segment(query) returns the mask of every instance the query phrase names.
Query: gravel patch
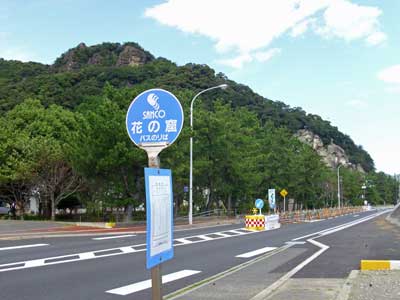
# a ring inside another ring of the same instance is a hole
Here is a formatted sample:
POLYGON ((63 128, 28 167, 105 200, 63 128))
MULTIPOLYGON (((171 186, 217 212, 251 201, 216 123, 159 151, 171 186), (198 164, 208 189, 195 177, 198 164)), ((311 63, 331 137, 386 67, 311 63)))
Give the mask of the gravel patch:
POLYGON ((351 290, 349 300, 400 300, 400 270, 393 270, 391 271, 364 271, 360 272, 358 276, 354 279, 351 290))

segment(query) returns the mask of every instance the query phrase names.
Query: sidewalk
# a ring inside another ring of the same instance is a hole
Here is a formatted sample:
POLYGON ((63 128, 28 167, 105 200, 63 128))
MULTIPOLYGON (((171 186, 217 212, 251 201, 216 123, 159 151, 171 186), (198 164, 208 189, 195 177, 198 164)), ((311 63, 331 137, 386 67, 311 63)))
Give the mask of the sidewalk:
POLYGON ((376 299, 383 300, 396 300, 400 299, 400 271, 396 270, 397 271, 365 271, 359 272, 352 282, 350 291, 348 298, 340 300, 372 300, 376 299))

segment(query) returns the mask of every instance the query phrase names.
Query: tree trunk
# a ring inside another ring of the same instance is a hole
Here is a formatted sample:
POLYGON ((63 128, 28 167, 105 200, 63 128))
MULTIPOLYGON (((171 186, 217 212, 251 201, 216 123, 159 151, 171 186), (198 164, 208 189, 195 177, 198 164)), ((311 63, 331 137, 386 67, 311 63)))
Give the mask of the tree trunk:
POLYGON ((54 193, 51 192, 50 194, 51 204, 51 220, 54 221, 55 221, 55 211, 56 209, 55 204, 55 200, 54 193))
POLYGON ((131 222, 132 220, 132 216, 133 206, 134 205, 130 204, 125 207, 125 222, 131 222))
POLYGON ((232 208, 232 196, 230 193, 228 196, 227 210, 228 210, 227 214, 230 215, 232 208))

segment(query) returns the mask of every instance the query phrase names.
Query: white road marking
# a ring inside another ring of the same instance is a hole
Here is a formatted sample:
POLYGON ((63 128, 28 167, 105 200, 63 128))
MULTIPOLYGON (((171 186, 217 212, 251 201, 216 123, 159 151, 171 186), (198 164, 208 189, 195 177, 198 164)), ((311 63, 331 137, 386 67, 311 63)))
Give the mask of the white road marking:
POLYGON ((206 241, 212 240, 214 239, 205 235, 198 235, 197 237, 206 241))
POLYGON ((358 217, 360 215, 356 214, 358 215, 354 215, 353 217, 358 217))
POLYGON ((212 234, 217 235, 223 237, 232 237, 232 235, 227 234, 220 232, 216 232, 218 233, 214 233, 212 234))
POLYGON ((278 288, 290 278, 307 265, 319 256, 328 249, 330 247, 319 242, 310 239, 306 241, 309 242, 322 249, 315 253, 283 276, 271 285, 250 299, 252 300, 263 300, 278 288))
POLYGON ((87 253, 83 253, 79 254, 79 258, 82 260, 86 260, 95 258, 95 254, 92 252, 85 252, 87 253))
MULTIPOLYGON (((140 291, 147 289, 151 287, 151 280, 147 280, 139 282, 136 283, 121 287, 106 291, 106 293, 114 294, 124 296, 140 291)), ((162 276, 162 282, 163 284, 181 279, 190 276, 200 273, 202 271, 188 270, 183 270, 181 271, 162 276)))
POLYGON ((290 242, 286 242, 285 244, 292 245, 302 245, 306 243, 307 242, 301 241, 288 241, 290 242))
POLYGON ((183 244, 191 244, 195 242, 188 240, 185 238, 180 238, 173 240, 183 244))
POLYGON ((138 250, 136 250, 130 246, 126 246, 128 247, 121 247, 120 250, 121 251, 126 254, 131 253, 138 252, 138 250))
POLYGON ((230 230, 227 232, 231 232, 236 234, 241 235, 247 234, 247 232, 243 232, 242 230, 242 232, 237 230, 230 230))
POLYGON ((114 239, 119 238, 132 237, 137 235, 134 234, 130 234, 128 235, 112 236, 101 237, 95 238, 91 238, 94 240, 101 240, 114 239))
MULTIPOLYGON (((74 253, 61 256, 44 258, 37 260, 22 261, 4 264, 0 264, 0 273, 3 272, 23 269, 44 266, 88 260, 108 257, 120 255, 146 251, 146 244, 136 244, 138 245, 133 245, 116 248, 112 248, 81 253, 74 253), (104 252, 107 254, 102 254, 104 252)), ((174 244, 174 246, 188 245, 203 242, 240 236, 239 234, 235 235, 230 235, 219 232, 212 232, 202 235, 197 235, 174 239, 174 242, 179 242, 178 244, 174 244), (199 238, 199 240, 193 241, 187 240, 190 238, 199 238), (217 237, 213 236, 211 235, 217 235, 217 237)), ((245 235, 250 234, 259 233, 254 231, 249 232, 244 232, 245 235)), ((240 231, 241 228, 235 229, 240 231)))
POLYGON ((32 260, 28 262, 25 263, 27 264, 25 264, 27 268, 31 268, 40 266, 44 265, 45 261, 44 259, 40 259, 36 260, 32 260))
POLYGON ((236 257, 241 258, 248 258, 252 257, 269 252, 276 249, 278 247, 265 247, 260 249, 252 251, 242 254, 236 256, 236 257))
POLYGON ((16 246, 6 247, 0 248, 0 251, 8 250, 21 249, 26 248, 39 247, 43 246, 47 246, 50 244, 31 244, 29 245, 24 245, 16 246))
MULTIPOLYGON (((0 265, 0 272, 3 272, 17 270, 45 266, 73 262, 107 257, 120 255, 130 253, 144 251, 147 249, 139 250, 135 250, 132 245, 127 247, 116 248, 100 250, 90 252, 78 253, 70 254, 62 256, 51 257, 39 259, 27 261, 22 261, 11 263, 4 264, 0 265), (102 254, 104 252, 106 253, 111 251, 115 251, 114 253, 102 254), (128 249, 131 248, 131 250, 128 249)), ((136 245, 136 247, 143 246, 144 244, 136 245)))

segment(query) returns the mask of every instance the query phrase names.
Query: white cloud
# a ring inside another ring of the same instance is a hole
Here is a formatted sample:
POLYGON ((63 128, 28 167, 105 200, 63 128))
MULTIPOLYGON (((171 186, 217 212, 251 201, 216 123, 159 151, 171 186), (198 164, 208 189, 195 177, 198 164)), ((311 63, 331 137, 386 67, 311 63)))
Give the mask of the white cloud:
POLYGON ((379 79, 385 82, 390 83, 400 84, 400 63, 399 65, 395 65, 387 68, 379 72, 377 76, 379 79))
POLYGON ((295 25, 291 30, 291 31, 290 35, 293 37, 297 37, 302 35, 308 30, 310 26, 312 26, 316 24, 316 18, 309 18, 311 19, 307 19, 295 25))
POLYGON ((266 51, 255 52, 254 55, 255 59, 260 62, 265 62, 271 59, 272 57, 281 53, 281 49, 277 48, 273 48, 266 51))
POLYGON ((348 41, 360 38, 370 45, 376 45, 386 40, 386 35, 380 30, 379 17, 382 13, 379 8, 354 4, 347 0, 281 0, 277 1, 251 0, 168 0, 145 10, 145 16, 156 20, 164 25, 176 28, 187 33, 203 35, 215 41, 215 48, 220 53, 236 54, 236 58, 220 60, 226 64, 236 67, 240 67, 244 64, 258 58, 252 56, 270 46, 273 41, 285 34, 289 34, 293 37, 297 37, 305 33, 310 27, 318 34, 325 37, 337 37, 348 41), (317 15, 318 11, 323 13, 317 15))
POLYGON ((386 34, 385 34, 382 32, 376 32, 372 34, 366 39, 367 44, 374 46, 383 43, 387 38, 386 34))
POLYGON ((357 5, 345 0, 334 0, 324 12, 323 17, 324 25, 316 29, 317 33, 325 37, 337 37, 349 41, 357 39, 365 39, 368 44, 375 45, 380 43, 386 40, 386 35, 380 31, 378 18, 383 13, 379 8, 375 7, 357 5))
POLYGON ((204 35, 216 41, 216 50, 222 53, 234 49, 242 53, 247 53, 267 46, 276 38, 280 36, 303 19, 326 7, 328 0, 285 0, 275 1, 253 0, 217 0, 170 0, 162 4, 149 8, 145 12, 145 16, 153 18, 162 24, 177 28, 182 31, 204 35))
POLYGON ((253 57, 251 55, 247 54, 242 54, 230 59, 223 59, 216 61, 219 63, 223 65, 229 66, 234 68, 238 68, 238 69, 242 68, 242 67, 244 63, 253 61, 253 57))
POLYGON ((254 60, 260 62, 265 62, 269 60, 274 56, 280 54, 281 50, 281 49, 277 48, 273 48, 265 51, 260 51, 252 53, 247 53, 241 54, 233 58, 217 60, 217 63, 235 68, 239 69, 242 68, 245 63, 248 63, 254 61, 254 60))
POLYGON ((362 100, 358 99, 354 99, 349 101, 346 103, 347 106, 358 109, 363 109, 368 108, 368 103, 362 100))

